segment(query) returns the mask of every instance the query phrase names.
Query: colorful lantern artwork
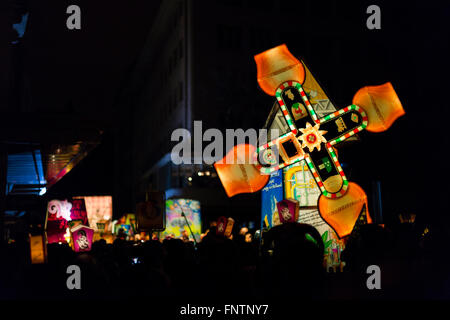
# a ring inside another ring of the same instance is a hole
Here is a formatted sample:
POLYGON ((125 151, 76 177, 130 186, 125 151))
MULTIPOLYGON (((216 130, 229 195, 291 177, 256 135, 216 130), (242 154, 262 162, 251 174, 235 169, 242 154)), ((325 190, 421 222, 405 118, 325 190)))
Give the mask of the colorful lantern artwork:
POLYGON ((277 208, 279 216, 280 222, 283 223, 288 223, 297 222, 299 215, 299 203, 297 200, 293 199, 286 199, 279 201, 277 204, 277 208))
POLYGON ((47 208, 47 212, 45 228, 46 230, 48 243, 60 243, 66 242, 65 236, 68 225, 68 221, 71 221, 70 215, 70 211, 72 207, 72 204, 66 200, 62 201, 58 200, 51 200, 48 204, 47 208))
MULTIPOLYGON (((278 171, 279 172, 284 171, 284 189, 286 198, 292 198, 298 200, 300 205, 299 216, 297 222, 307 224, 313 226, 321 235, 324 245, 324 264, 327 270, 334 269, 342 269, 344 265, 341 260, 341 253, 345 248, 345 239, 340 239, 334 229, 327 224, 320 214, 317 205, 321 193, 307 165, 302 161, 278 171)), ((367 223, 364 218, 368 218, 362 211, 359 217, 361 223, 367 223)))
POLYGON ((282 171, 280 170, 271 174, 268 182, 261 192, 261 199, 262 215, 261 228, 270 228, 280 224, 278 212, 276 204, 284 198, 283 185, 282 171))
POLYGON ((48 214, 50 214, 51 215, 53 220, 62 219, 69 221, 71 220, 71 215, 72 203, 67 201, 67 200, 62 201, 58 200, 51 200, 48 204, 48 214))
POLYGON ((162 238, 167 237, 181 238, 183 230, 191 237, 195 237, 196 241, 200 241, 201 231, 201 213, 200 202, 196 200, 186 199, 171 199, 166 201, 166 228, 161 234, 162 238))
POLYGON ((235 220, 230 217, 227 219, 227 223, 224 234, 225 237, 229 237, 231 236, 235 220))
POLYGON ((131 229, 133 234, 137 234, 138 233, 137 230, 136 219, 136 215, 133 213, 128 213, 126 216, 126 224, 131 226, 131 229))
POLYGON ((130 221, 128 218, 129 214, 127 213, 122 216, 114 225, 113 233, 116 235, 127 236, 132 236, 133 234, 133 230, 131 224, 130 226, 130 221))
POLYGON ((65 243, 70 241, 70 228, 78 224, 88 225, 88 221, 86 209, 83 199, 72 199, 71 201, 65 200, 52 200, 48 202, 45 227, 47 235, 47 239, 48 243, 65 243))
POLYGON ((82 225, 83 223, 84 222, 80 219, 75 219, 77 220, 72 220, 68 221, 68 224, 69 228, 73 228, 78 225, 82 225))
POLYGON ((321 193, 319 188, 318 188, 314 178, 308 167, 304 162, 300 162, 284 169, 285 194, 286 198, 298 199, 300 207, 313 207, 317 206, 317 200, 321 193))
POLYGON ((91 250, 92 249, 92 245, 94 233, 94 229, 83 225, 79 225, 69 230, 71 231, 72 241, 73 250, 76 252, 86 252, 91 250))
POLYGON ((218 218, 217 223, 216 230, 216 234, 221 236, 230 237, 234 224, 234 219, 230 218, 232 217, 227 218, 223 216, 222 216, 218 218))
POLYGON ((217 235, 224 236, 225 231, 227 223, 227 218, 223 216, 222 216, 217 219, 216 233, 217 235))
POLYGON ((85 196, 81 197, 74 197, 74 199, 84 199, 89 225, 94 231, 105 232, 111 232, 112 208, 112 196, 85 196), (104 230, 98 230, 99 223, 99 222, 104 230))
MULTIPOLYGON (((335 229, 339 237, 345 236, 354 225, 352 217, 360 215, 361 208, 351 205, 354 201, 359 201, 363 198, 356 186, 352 188, 356 192, 348 192, 350 184, 338 160, 334 146, 346 140, 350 139, 356 134, 367 128, 373 132, 379 132, 387 130, 397 118, 403 115, 404 111, 395 91, 390 83, 379 86, 371 86, 360 89, 355 95, 352 104, 340 110, 324 115, 317 115, 310 101, 318 94, 315 90, 305 91, 304 84, 309 71, 304 64, 292 56, 285 45, 270 49, 255 56, 257 67, 258 84, 267 94, 275 96, 288 128, 287 132, 265 144, 259 146, 253 156, 255 167, 265 176, 304 159, 321 192, 319 210, 323 219, 335 229), (341 204, 352 208, 354 212, 350 214, 346 211, 341 220, 340 213, 331 218, 331 210, 336 204, 325 204, 334 201, 339 198, 341 204), (348 228, 343 228, 342 223, 349 224, 348 228)), ((225 188, 231 188, 230 183, 237 186, 236 179, 243 181, 236 176, 229 175, 225 180, 219 175, 225 188)), ((236 193, 249 191, 238 190, 236 193)))
POLYGON ((105 227, 106 223, 104 222, 98 222, 96 223, 97 229, 100 233, 104 233, 105 231, 105 227))
POLYGON ((72 207, 70 215, 70 219, 73 220, 77 220, 77 219, 81 220, 83 225, 87 226, 89 225, 88 218, 87 210, 86 208, 85 201, 83 198, 79 199, 75 198, 71 200, 72 203, 72 207))
POLYGON ((131 236, 132 234, 132 230, 131 225, 127 224, 115 224, 114 228, 114 234, 119 235, 121 231, 124 235, 128 236, 131 236))

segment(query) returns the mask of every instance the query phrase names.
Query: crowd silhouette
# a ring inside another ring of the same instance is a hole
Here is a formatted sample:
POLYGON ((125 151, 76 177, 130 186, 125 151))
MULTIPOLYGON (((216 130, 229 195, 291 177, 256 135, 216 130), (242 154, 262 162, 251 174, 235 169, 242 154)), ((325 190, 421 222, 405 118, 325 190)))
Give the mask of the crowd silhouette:
POLYGON ((0 265, 0 299, 110 299, 137 298, 157 296, 168 297, 228 297, 232 296, 257 297, 284 296, 315 299, 360 299, 449 298, 448 280, 444 267, 436 267, 439 262, 434 259, 436 239, 415 228, 414 224, 406 223, 390 228, 374 225, 361 226, 357 233, 350 236, 341 257, 345 264, 343 271, 327 272, 324 266, 324 245, 318 232, 311 226, 299 223, 289 223, 274 227, 261 235, 252 233, 245 229, 235 230, 231 238, 217 235, 214 224, 196 246, 194 242, 181 239, 130 241, 118 238, 111 245, 102 240, 94 242, 90 252, 76 253, 66 244, 48 244, 48 263, 39 265, 32 265, 29 260, 29 245, 25 239, 17 241, 3 249, 0 265), (368 276, 366 270, 369 265, 378 265, 382 271, 382 290, 369 290, 366 283, 368 276), (68 277, 67 270, 68 265, 78 265, 81 271, 81 290, 68 290, 66 282, 68 277))

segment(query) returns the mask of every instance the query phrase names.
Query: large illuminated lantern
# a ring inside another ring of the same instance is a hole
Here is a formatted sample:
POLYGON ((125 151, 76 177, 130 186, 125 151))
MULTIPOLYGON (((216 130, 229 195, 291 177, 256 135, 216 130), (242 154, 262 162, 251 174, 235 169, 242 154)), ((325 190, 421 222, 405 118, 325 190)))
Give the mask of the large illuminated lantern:
POLYGON ((70 238, 70 228, 78 224, 88 225, 88 219, 84 199, 71 199, 70 201, 66 200, 52 200, 48 202, 46 219, 45 224, 45 228, 47 236, 47 243, 60 243, 69 242, 70 238))
POLYGON ((379 86, 370 86, 362 88, 354 95, 352 104, 344 108, 322 116, 318 115, 310 101, 314 90, 307 92, 303 86, 309 71, 306 66, 291 54, 284 44, 259 54, 255 56, 258 83, 264 92, 275 97, 287 125, 287 130, 267 143, 260 145, 256 148, 237 146, 230 152, 237 150, 252 150, 252 161, 246 164, 216 163, 215 167, 223 184, 228 196, 245 192, 254 192, 263 188, 268 180, 267 176, 304 159, 321 193, 318 202, 319 214, 335 231, 339 237, 347 236, 352 230, 364 206, 367 202, 367 197, 362 188, 348 180, 338 160, 335 146, 364 130, 372 132, 381 132, 387 130, 397 118, 404 114, 403 108, 391 84, 387 83, 379 86))

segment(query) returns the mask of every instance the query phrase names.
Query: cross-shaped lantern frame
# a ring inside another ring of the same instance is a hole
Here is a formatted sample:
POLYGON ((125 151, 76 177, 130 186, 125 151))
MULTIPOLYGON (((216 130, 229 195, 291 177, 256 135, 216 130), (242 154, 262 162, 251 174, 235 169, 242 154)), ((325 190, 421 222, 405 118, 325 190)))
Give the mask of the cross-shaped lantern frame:
POLYGON ((254 157, 261 174, 268 174, 305 159, 323 195, 329 198, 338 198, 344 195, 348 187, 348 181, 338 159, 333 147, 366 128, 368 123, 368 118, 364 110, 358 106, 353 104, 321 118, 318 117, 310 103, 307 95, 298 81, 286 81, 279 86, 275 94, 290 131, 271 141, 257 148, 254 157))

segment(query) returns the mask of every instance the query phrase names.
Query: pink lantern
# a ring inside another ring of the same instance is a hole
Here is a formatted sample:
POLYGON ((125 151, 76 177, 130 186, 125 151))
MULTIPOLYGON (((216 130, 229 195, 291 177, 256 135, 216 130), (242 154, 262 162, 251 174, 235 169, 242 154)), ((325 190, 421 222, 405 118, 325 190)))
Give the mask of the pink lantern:
POLYGON ((280 201, 276 204, 280 220, 283 223, 295 222, 298 220, 299 212, 299 203, 297 200, 293 199, 285 199, 280 201))
POLYGON ((94 229, 88 227, 83 225, 79 225, 71 229, 73 248, 75 252, 86 252, 91 250, 92 246, 94 231, 94 229))

